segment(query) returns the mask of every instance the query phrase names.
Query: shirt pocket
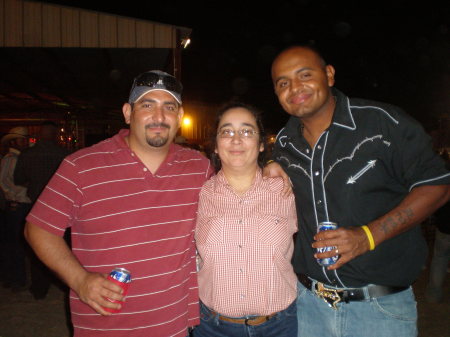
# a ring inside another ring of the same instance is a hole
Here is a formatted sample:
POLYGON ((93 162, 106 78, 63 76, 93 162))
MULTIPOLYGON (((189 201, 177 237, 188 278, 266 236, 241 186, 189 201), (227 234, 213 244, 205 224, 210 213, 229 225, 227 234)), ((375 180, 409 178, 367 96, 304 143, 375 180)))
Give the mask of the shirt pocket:
POLYGON ((224 220, 220 218, 214 217, 208 217, 199 222, 196 229, 196 242, 201 245, 204 244, 209 244, 220 243, 224 240, 223 236, 224 224, 224 220))
POLYGON ((278 245, 289 240, 293 240, 292 239, 293 232, 288 228, 288 223, 287 218, 279 216, 267 215, 257 216, 258 226, 258 240, 263 243, 271 245, 278 245))

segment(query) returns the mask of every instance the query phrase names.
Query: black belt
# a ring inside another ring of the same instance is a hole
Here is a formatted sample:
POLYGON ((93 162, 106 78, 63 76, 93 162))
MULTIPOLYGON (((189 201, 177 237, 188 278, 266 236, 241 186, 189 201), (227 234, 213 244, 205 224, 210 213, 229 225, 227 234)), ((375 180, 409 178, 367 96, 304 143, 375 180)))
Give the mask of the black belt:
POLYGON ((257 326, 266 322, 276 315, 277 314, 273 314, 265 316, 252 316, 248 318, 233 318, 221 315, 215 312, 211 311, 212 315, 214 316, 218 316, 219 319, 225 321, 237 324, 243 324, 249 326, 257 326))
POLYGON ((410 287, 395 287, 389 286, 371 285, 361 288, 350 288, 334 289, 318 281, 314 282, 304 274, 297 274, 297 277, 300 283, 319 297, 332 307, 336 309, 336 304, 342 301, 347 303, 351 301, 359 301, 368 300, 372 298, 376 298, 403 291, 410 287))

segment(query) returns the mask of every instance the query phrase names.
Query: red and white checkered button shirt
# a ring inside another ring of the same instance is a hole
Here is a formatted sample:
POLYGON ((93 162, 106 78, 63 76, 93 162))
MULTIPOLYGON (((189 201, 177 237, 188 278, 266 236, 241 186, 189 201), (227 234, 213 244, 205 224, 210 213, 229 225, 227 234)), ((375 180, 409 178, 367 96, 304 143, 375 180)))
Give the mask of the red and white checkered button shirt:
POLYGON ((267 315, 285 309, 295 300, 297 279, 291 264, 291 259, 293 252, 293 235, 297 230, 297 219, 295 207, 294 195, 287 197, 280 196, 283 186, 282 178, 262 180, 262 171, 258 170, 254 184, 242 197, 235 194, 221 171, 205 183, 200 194, 196 233, 199 266, 200 270, 198 274, 200 298, 206 306, 226 316, 237 317, 248 315, 267 315))

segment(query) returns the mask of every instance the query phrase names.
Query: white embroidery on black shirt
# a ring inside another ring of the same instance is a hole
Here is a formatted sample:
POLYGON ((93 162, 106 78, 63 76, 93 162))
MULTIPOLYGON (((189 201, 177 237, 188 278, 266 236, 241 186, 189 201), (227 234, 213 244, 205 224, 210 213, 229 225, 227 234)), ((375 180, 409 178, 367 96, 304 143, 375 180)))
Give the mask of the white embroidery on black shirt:
POLYGON ((351 177, 347 180, 347 184, 354 184, 362 175, 375 166, 377 160, 370 160, 364 168, 363 168, 357 173, 353 176, 349 176, 351 177))
POLYGON ((281 147, 285 147, 287 142, 287 136, 280 136, 278 139, 278 141, 281 147))
POLYGON ((281 156, 282 157, 277 157, 277 161, 285 161, 287 164, 287 168, 292 168, 297 169, 301 171, 310 179, 311 179, 309 173, 308 175, 308 171, 305 169, 299 164, 291 164, 288 158, 281 156))
POLYGON ((345 160, 351 160, 354 158, 356 151, 360 149, 361 146, 365 143, 370 141, 372 142, 377 139, 382 139, 383 137, 383 135, 377 135, 372 137, 366 138, 361 142, 356 145, 350 155, 342 158, 338 158, 335 163, 331 165, 328 171, 325 175, 324 178, 324 183, 326 180, 328 175, 329 175, 336 165, 345 160))

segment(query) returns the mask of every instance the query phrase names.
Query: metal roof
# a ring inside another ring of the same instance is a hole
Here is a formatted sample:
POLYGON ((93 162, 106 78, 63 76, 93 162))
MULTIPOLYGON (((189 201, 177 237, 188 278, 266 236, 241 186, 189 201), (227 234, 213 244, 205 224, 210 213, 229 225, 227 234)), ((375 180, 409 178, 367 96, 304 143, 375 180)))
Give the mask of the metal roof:
POLYGON ((143 71, 154 69, 162 69, 177 75, 181 60, 180 45, 181 39, 189 37, 192 29, 82 9, 26 0, 0 0, 0 115, 3 122, 26 118, 30 121, 70 112, 89 118, 121 118, 121 106, 126 99, 133 77, 143 71))

